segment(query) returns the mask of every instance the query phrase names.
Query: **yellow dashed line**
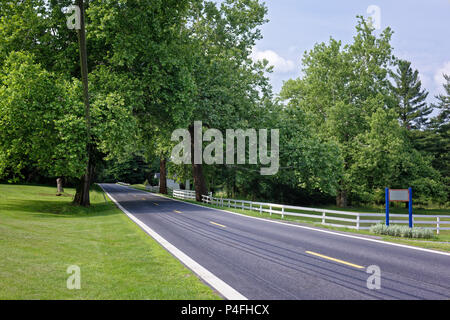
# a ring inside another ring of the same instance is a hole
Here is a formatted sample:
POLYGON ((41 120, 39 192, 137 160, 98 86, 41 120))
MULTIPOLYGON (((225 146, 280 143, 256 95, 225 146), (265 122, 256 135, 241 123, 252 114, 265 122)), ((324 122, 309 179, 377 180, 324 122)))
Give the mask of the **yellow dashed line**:
POLYGON ((158 206, 159 204, 158 203, 154 203, 154 205, 158 206))
POLYGON ((181 211, 175 210, 173 211, 177 213, 183 213, 181 211))
POLYGON ((327 256, 317 253, 310 251, 306 251, 306 253, 320 257, 326 259, 343 264, 354 267, 360 269, 364 269, 364 267, 359 265, 354 264, 338 259, 337 259, 327 256))
POLYGON ((226 228, 226 226, 225 226, 221 224, 220 224, 210 221, 210 223, 221 227, 226 228))

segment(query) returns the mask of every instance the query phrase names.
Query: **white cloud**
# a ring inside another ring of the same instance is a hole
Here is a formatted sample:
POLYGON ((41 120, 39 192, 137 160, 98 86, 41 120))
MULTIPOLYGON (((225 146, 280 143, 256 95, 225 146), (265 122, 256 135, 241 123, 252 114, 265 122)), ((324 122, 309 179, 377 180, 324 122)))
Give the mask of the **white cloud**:
POLYGON ((420 73, 420 70, 419 72, 419 79, 421 82, 421 88, 424 89, 431 90, 429 89, 434 87, 433 81, 428 75, 424 73, 420 73))
POLYGON ((450 75, 450 61, 446 61, 443 66, 436 71, 434 75, 434 79, 437 86, 442 87, 442 83, 443 85, 445 82, 445 78, 444 80, 443 74, 450 75))
POLYGON ((270 50, 260 51, 255 46, 250 57, 255 61, 266 59, 269 63, 270 66, 274 66, 274 73, 286 73, 291 72, 296 70, 296 66, 294 62, 290 60, 285 59, 279 55, 274 51, 270 50))

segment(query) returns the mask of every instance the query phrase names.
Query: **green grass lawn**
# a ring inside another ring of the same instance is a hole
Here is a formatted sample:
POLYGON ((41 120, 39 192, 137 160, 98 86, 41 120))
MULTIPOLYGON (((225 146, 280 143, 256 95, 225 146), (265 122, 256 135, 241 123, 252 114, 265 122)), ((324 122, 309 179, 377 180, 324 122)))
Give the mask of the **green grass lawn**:
MULTIPOLYGON (((225 205, 221 207, 214 205, 188 200, 176 199, 178 200, 193 203, 200 205, 229 211, 251 216, 262 218, 286 221, 295 222, 337 231, 342 231, 356 234, 376 236, 380 239, 385 241, 398 243, 421 247, 423 248, 432 249, 450 252, 450 231, 441 231, 441 233, 433 239, 421 240, 410 239, 387 236, 376 235, 366 230, 358 230, 342 227, 327 226, 319 223, 317 219, 312 219, 304 217, 298 217, 285 215, 283 220, 279 214, 260 213, 256 211, 245 210, 234 208, 229 208, 225 205)), ((444 214, 448 214, 448 210, 441 209, 431 210, 421 211, 417 214, 429 214, 433 215, 444 214)), ((362 208, 351 208, 344 211, 367 212, 379 212, 378 209, 361 210, 362 208)), ((147 191, 143 185, 132 185, 131 187, 138 189, 147 191)), ((342 210, 335 207, 326 207, 329 209, 342 210)), ((401 207, 400 210, 396 211, 396 213, 403 213, 401 207)))
POLYGON ((56 197, 56 187, 12 185, 0 184, 0 299, 221 299, 216 293, 136 225, 109 200, 105 201, 103 193, 98 187, 91 191, 91 208, 84 208, 71 205, 74 190, 68 188, 63 196, 56 197), (65 286, 69 276, 66 272, 69 265, 78 265, 81 270, 81 289, 70 290, 65 286))

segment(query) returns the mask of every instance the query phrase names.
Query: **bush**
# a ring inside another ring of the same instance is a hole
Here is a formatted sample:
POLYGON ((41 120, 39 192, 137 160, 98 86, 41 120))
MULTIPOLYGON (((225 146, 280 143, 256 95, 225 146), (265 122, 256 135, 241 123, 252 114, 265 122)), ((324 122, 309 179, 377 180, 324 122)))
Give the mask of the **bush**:
POLYGON ((371 226, 370 231, 371 232, 376 234, 394 236, 398 237, 411 238, 420 238, 427 239, 434 238, 434 234, 432 230, 427 229, 423 228, 410 228, 407 226, 394 225, 388 226, 380 223, 375 225, 371 226))

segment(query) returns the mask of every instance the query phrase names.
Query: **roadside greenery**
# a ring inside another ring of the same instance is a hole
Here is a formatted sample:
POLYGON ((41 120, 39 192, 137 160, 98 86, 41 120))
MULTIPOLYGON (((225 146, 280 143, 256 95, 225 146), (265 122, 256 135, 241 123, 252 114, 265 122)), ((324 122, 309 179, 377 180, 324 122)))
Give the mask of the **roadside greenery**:
POLYGON ((391 40, 393 32, 389 27, 378 33, 361 17, 357 17, 353 40, 346 44, 337 39, 317 44, 302 56, 302 77, 286 81, 279 95, 273 92, 268 77, 272 69, 266 61, 252 61, 251 51, 262 36, 261 28, 267 21, 267 7, 259 0, 228 0, 219 2, 202 0, 164 1, 86 1, 86 24, 91 114, 91 138, 86 136, 76 31, 67 29, 64 10, 72 1, 14 0, 0 4, 0 180, 7 182, 48 182, 62 176, 68 185, 77 187, 77 194, 81 194, 88 158, 91 182, 120 180, 137 183, 151 180, 154 173, 161 172, 161 192, 166 194, 165 180, 170 177, 181 183, 190 180, 199 197, 210 191, 224 193, 231 197, 300 205, 335 204, 339 207, 383 204, 385 188, 413 188, 414 204, 422 206, 435 205, 448 208, 449 198, 449 79, 435 105, 428 105, 425 100, 428 94, 421 84, 419 71, 411 69, 411 63, 395 58, 391 40), (280 169, 274 176, 260 176, 260 164, 207 164, 176 165, 169 160, 174 143, 170 134, 177 128, 193 130, 193 121, 202 121, 204 129, 280 129, 280 169), (430 119, 432 108, 440 112, 430 119))
POLYGON ((421 228, 413 227, 415 228, 410 228, 407 226, 393 225, 387 226, 384 224, 377 224, 370 227, 370 232, 377 234, 393 236, 407 238, 418 238, 429 239, 434 238, 434 234, 432 230, 421 228))
MULTIPOLYGON (((206 203, 188 200, 175 199, 177 200, 195 204, 211 208, 233 212, 250 216, 267 219, 280 220, 287 222, 297 223, 340 232, 347 232, 351 234, 359 234, 365 236, 375 236, 376 234, 370 230, 357 230, 349 228, 324 225, 317 222, 317 219, 312 219, 304 217, 289 216, 287 215, 283 218, 279 215, 275 214, 271 215, 265 212, 259 213, 260 212, 243 209, 223 207, 206 203)), ((439 235, 434 235, 427 239, 419 238, 415 239, 411 238, 404 238, 396 236, 379 234, 379 239, 385 241, 409 245, 430 249, 439 250, 450 252, 450 231, 441 231, 439 235)), ((436 209, 426 210, 422 209, 417 213, 422 214, 447 214, 447 212, 440 209, 436 209)), ((357 211, 364 212, 378 212, 380 210, 368 207, 358 208, 357 211)), ((143 191, 150 192, 142 185, 132 185, 129 186, 143 191)), ((334 206, 326 208, 328 209, 345 210, 334 206)), ((404 213, 401 208, 397 208, 396 213, 404 213)), ((166 195, 162 195, 168 197, 173 198, 172 196, 166 195)))
POLYGON ((0 299, 159 299, 163 300, 168 299, 221 299, 216 293, 143 231, 113 204, 97 186, 91 192, 91 206, 87 208, 72 205, 71 200, 75 192, 74 188, 65 188, 65 193, 59 197, 55 197, 54 188, 45 186, 33 186, 0 184, 0 299), (66 271, 70 265, 79 265, 81 273, 81 290, 68 290, 66 284, 69 275, 66 271))

